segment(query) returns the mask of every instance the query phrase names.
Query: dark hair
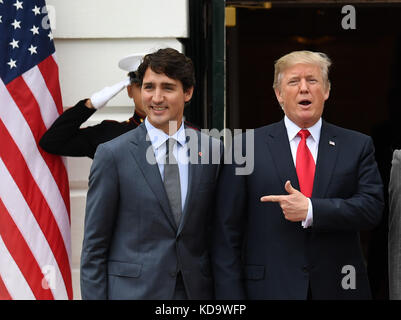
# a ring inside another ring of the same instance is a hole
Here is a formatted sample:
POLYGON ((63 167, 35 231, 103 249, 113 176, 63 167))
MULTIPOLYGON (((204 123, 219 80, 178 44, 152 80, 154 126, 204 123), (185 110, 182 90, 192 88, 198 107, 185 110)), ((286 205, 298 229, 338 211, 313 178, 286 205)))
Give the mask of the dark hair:
POLYGON ((160 49, 153 53, 146 55, 143 60, 137 71, 137 75, 142 86, 143 79, 146 71, 149 66, 153 72, 160 74, 163 73, 170 78, 181 81, 184 91, 186 91, 195 85, 194 67, 191 59, 174 49, 170 48, 163 49, 160 49))
POLYGON ((128 75, 130 79, 132 85, 133 84, 140 84, 140 81, 137 74, 137 71, 131 71, 133 72, 129 72, 128 75))

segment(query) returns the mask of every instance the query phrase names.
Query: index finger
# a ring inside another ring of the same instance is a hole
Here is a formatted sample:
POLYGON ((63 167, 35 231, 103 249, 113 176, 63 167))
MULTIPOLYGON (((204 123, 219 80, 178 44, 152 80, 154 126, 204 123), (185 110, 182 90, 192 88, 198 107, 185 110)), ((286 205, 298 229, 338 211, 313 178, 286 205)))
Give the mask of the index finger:
POLYGON ((286 196, 282 195, 271 195, 267 196, 264 196, 260 198, 260 201, 263 202, 280 202, 285 199, 283 198, 286 196))

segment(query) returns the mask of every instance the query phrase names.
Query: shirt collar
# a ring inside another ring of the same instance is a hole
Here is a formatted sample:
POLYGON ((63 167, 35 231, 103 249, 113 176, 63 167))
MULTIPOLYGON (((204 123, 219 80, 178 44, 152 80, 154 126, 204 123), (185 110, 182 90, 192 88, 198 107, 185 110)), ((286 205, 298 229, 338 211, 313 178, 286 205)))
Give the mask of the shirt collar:
POLYGON ((289 141, 291 141, 297 136, 298 132, 302 129, 307 129, 310 133, 315 142, 317 143, 319 142, 322 123, 322 119, 320 117, 319 119, 314 125, 308 128, 300 128, 285 115, 284 120, 285 126, 287 130, 289 141))
POLYGON ((163 145, 168 138, 173 138, 178 141, 181 146, 185 145, 186 141, 186 138, 184 125, 184 121, 182 121, 182 123, 180 127, 176 133, 171 136, 168 135, 163 131, 153 126, 149 121, 147 117, 146 117, 144 122, 151 142, 154 148, 157 149, 162 145, 163 145))

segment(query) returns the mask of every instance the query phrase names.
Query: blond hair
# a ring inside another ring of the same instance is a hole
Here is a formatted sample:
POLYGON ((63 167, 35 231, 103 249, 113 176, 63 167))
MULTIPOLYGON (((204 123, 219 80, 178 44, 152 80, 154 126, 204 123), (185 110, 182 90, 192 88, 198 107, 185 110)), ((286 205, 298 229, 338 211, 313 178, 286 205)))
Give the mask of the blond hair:
POLYGON ((294 51, 290 53, 285 55, 279 59, 275 63, 275 67, 273 87, 275 89, 280 89, 280 85, 283 73, 286 69, 300 63, 317 65, 321 70, 322 76, 326 90, 330 90, 330 82, 328 78, 328 74, 331 61, 327 55, 323 53, 319 52, 305 51, 294 51))

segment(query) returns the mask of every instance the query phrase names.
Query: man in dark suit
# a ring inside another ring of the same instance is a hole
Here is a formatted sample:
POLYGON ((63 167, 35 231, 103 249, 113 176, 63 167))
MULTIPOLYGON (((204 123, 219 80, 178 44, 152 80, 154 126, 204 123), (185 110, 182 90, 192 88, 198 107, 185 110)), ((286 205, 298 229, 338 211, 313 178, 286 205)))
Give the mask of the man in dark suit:
MULTIPOLYGON (((359 240, 359 231, 372 228, 380 222, 383 205, 383 193, 381 180, 374 157, 374 149, 371 138, 363 134, 335 126, 321 119, 325 102, 329 98, 330 86, 327 73, 331 62, 325 54, 307 51, 299 51, 285 55, 275 63, 274 91, 285 114, 283 121, 254 130, 254 171, 248 175, 236 175, 237 164, 224 165, 221 170, 218 186, 212 249, 212 263, 214 274, 216 299, 371 299, 368 279, 359 240)), ((245 152, 243 148, 233 152, 245 152)))
POLYGON ((139 127, 98 147, 90 173, 81 264, 81 290, 83 299, 213 299, 213 285, 211 276, 208 241, 213 198, 220 164, 205 164, 204 156, 222 153, 221 142, 183 125, 183 112, 185 104, 190 101, 194 89, 195 79, 192 61, 184 55, 173 49, 167 48, 145 56, 137 71, 142 87, 142 102, 148 116, 139 127))

